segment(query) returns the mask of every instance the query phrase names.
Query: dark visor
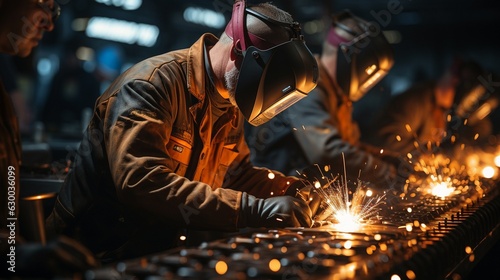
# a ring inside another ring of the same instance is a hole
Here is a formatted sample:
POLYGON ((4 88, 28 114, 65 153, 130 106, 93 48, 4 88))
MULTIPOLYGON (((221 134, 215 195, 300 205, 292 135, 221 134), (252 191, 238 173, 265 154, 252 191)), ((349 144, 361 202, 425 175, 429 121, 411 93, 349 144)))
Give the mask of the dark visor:
POLYGON ((318 75, 318 68, 317 63, 310 51, 306 46, 303 40, 293 39, 292 40, 267 50, 260 50, 252 46, 247 49, 240 71, 235 98, 238 106, 247 120, 253 125, 259 125, 266 122, 276 115, 307 95, 316 86, 318 75))

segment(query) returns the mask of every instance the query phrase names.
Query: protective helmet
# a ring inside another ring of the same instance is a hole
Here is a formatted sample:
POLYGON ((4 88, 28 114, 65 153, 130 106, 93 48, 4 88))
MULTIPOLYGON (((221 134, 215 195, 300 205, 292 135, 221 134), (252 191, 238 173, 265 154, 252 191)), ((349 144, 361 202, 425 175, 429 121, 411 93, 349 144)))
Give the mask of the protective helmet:
POLYGON ((455 88, 454 107, 454 115, 462 119, 469 119, 469 124, 485 117, 498 106, 499 100, 499 93, 497 88, 491 86, 491 82, 497 79, 497 76, 492 73, 485 71, 476 61, 459 61, 454 64, 452 73, 457 80, 457 83, 455 88))
POLYGON ((338 45, 339 50, 338 53, 336 73, 337 82, 341 90, 348 96, 351 101, 357 101, 362 97, 389 72, 392 67, 394 62, 392 49, 390 45, 380 29, 375 23, 368 22, 354 15, 350 11, 346 10, 333 16, 332 26, 328 35, 327 40, 333 45, 338 45), (341 37, 335 32, 335 28, 339 28, 355 37, 351 40, 346 40, 341 37), (347 19, 354 19, 358 28, 352 28, 343 23, 347 19))
POLYGON ((250 124, 257 126, 266 122, 307 95, 312 90, 316 87, 318 76, 318 68, 316 60, 306 45, 300 31, 299 23, 288 23, 275 20, 246 7, 245 1, 238 1, 234 4, 232 17, 226 28, 225 33, 233 39, 234 48, 243 58, 235 91, 235 101, 244 116, 250 124), (250 14, 269 25, 282 27, 290 31, 291 37, 289 41, 276 45, 272 44, 247 30, 246 25, 246 14, 250 14))

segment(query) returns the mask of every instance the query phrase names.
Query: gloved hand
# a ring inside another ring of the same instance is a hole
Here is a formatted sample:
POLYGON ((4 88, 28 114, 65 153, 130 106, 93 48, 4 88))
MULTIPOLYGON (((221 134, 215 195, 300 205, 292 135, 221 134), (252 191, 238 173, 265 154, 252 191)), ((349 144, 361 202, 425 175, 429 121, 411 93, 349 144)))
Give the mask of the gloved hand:
POLYGON ((263 199, 258 198, 243 192, 241 203, 239 223, 237 224, 241 227, 310 227, 312 223, 312 214, 310 209, 305 201, 289 196, 280 196, 263 199))
POLYGON ((304 200, 308 205, 312 213, 312 218, 316 215, 323 198, 317 191, 315 187, 310 183, 302 181, 298 181, 293 183, 286 192, 286 194, 304 200))
POLYGON ((25 243, 18 246, 16 254, 18 254, 16 271, 17 275, 25 277, 72 277, 76 274, 82 274, 85 270, 99 266, 98 263, 90 251, 78 242, 68 237, 60 236, 44 245, 37 243, 25 243))

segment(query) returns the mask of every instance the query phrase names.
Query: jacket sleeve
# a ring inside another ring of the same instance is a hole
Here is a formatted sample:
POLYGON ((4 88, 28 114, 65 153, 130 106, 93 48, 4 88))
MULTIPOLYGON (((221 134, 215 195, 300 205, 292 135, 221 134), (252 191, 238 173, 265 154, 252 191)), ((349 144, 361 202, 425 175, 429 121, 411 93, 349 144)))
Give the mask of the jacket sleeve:
POLYGON ((310 163, 322 165, 330 165, 332 173, 337 173, 344 174, 344 158, 345 160, 345 170, 349 178, 359 178, 364 181, 372 182, 383 187, 394 179, 395 173, 395 168, 387 163, 382 161, 374 155, 347 141, 343 140, 338 128, 339 123, 335 117, 336 113, 332 107, 325 93, 319 89, 315 89, 305 98, 298 103, 288 109, 291 123, 295 132, 295 137, 303 149, 310 163))
POLYGON ((178 95, 166 93, 164 88, 158 87, 147 81, 135 80, 121 87, 118 93, 109 99, 104 122, 104 137, 106 153, 108 157, 109 166, 116 189, 118 199, 123 206, 138 213, 143 213, 145 217, 150 217, 181 226, 200 229, 209 228, 216 230, 235 230, 237 223, 241 197, 241 193, 230 189, 220 189, 212 190, 210 186, 201 182, 191 181, 184 177, 176 174, 173 159, 165 147, 170 138, 173 122, 178 106, 182 106, 182 100, 177 100, 178 95))
POLYGON ((260 198, 266 198, 279 195, 283 195, 292 184, 298 182, 298 178, 291 176, 286 176, 278 171, 262 167, 257 167, 252 164, 250 160, 250 151, 242 136, 238 145, 239 154, 228 170, 225 178, 223 187, 245 192, 260 198))

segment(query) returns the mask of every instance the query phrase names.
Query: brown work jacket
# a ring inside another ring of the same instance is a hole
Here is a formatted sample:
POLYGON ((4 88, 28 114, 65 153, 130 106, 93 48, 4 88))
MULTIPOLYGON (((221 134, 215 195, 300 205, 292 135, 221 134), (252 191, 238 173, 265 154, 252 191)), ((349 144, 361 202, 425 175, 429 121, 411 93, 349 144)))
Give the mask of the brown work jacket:
MULTIPOLYGON (((10 253, 10 247, 17 245, 12 242, 18 242, 12 238, 17 236, 19 222, 17 221, 19 204, 20 182, 21 146, 20 135, 18 122, 11 99, 0 79, 0 175, 0 204, 2 208, 0 211, 0 217, 2 221, 0 228, 0 252, 2 256, 0 260, 4 261, 3 263, 8 260, 7 253, 10 253)), ((0 267, 7 271, 6 265, 0 267)))
POLYGON ((183 228, 228 231, 237 231, 242 191, 262 198, 283 194, 291 183, 297 179, 279 174, 273 179, 268 178, 269 170, 252 166, 249 160, 249 150, 244 140, 243 131, 244 118, 236 107, 232 107, 212 125, 212 104, 206 94, 206 90, 214 90, 205 69, 204 47, 216 43, 217 37, 207 33, 188 49, 174 51, 153 57, 140 62, 122 74, 96 102, 94 113, 81 144, 72 168, 59 195, 53 212, 46 222, 50 234, 62 233, 75 237, 105 261, 136 256, 176 246, 178 230, 183 228))

